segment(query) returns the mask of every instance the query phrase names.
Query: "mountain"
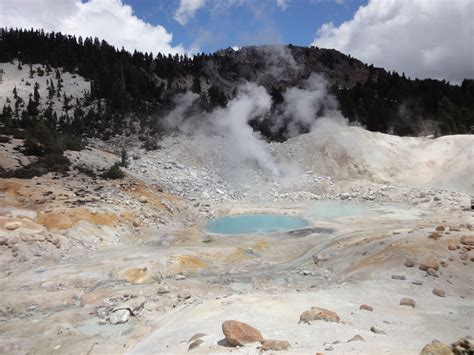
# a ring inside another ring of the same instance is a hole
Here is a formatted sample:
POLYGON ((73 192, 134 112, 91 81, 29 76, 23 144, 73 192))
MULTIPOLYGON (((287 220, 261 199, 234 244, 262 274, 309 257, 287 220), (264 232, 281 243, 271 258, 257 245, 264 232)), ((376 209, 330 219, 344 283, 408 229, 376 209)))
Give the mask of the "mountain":
MULTIPOLYGON (((52 124, 75 135, 107 137, 116 133, 135 133, 137 125, 142 134, 155 134, 163 130, 159 120, 176 106, 174 98, 177 94, 191 91, 199 95, 195 109, 209 111, 218 106, 224 106, 236 95, 238 86, 247 80, 264 86, 271 95, 273 103, 271 113, 262 119, 251 122, 252 126, 270 140, 286 140, 286 126, 278 130, 273 129, 285 91, 293 87, 303 87, 310 76, 317 72, 328 84, 329 93, 336 97, 342 114, 351 122, 356 122, 370 130, 401 135, 435 134, 437 135, 471 133, 474 126, 474 80, 465 79, 460 86, 444 81, 410 79, 404 75, 374 67, 335 50, 281 45, 245 47, 237 51, 230 48, 210 54, 198 54, 193 57, 133 52, 119 50, 96 38, 85 38, 33 30, 3 29, 0 44, 0 62, 11 62, 29 69, 33 95, 34 83, 44 73, 54 73, 55 78, 47 84, 48 91, 55 90, 56 96, 66 102, 64 110, 54 110, 57 117, 52 124), (89 89, 80 95, 65 95, 59 87, 52 88, 61 77, 61 73, 83 78, 89 89)), ((45 114, 50 115, 49 104, 41 104, 32 99, 17 103, 14 92, 3 97, 1 120, 2 128, 28 128, 45 114)), ((308 131, 308 127, 301 126, 301 133, 308 131)))

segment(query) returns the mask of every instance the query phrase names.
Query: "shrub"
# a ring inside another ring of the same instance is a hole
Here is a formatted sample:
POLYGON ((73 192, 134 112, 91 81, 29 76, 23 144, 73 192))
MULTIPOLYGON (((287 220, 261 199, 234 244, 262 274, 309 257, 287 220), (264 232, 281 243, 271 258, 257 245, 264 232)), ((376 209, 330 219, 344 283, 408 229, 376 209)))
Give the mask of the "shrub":
POLYGON ((143 148, 149 151, 156 150, 160 148, 160 147, 155 139, 148 137, 143 145, 143 148))
POLYGON ((70 160, 66 157, 61 154, 47 154, 39 158, 37 162, 33 163, 21 168, 14 170, 11 174, 12 177, 23 179, 29 179, 34 177, 43 175, 49 172, 59 172, 63 173, 68 171, 71 164, 70 160))
POLYGON ((101 175, 102 178, 107 179, 119 179, 123 178, 125 174, 122 171, 118 162, 114 164, 107 170, 102 174, 101 175))
POLYGON ((80 165, 75 168, 79 171, 79 172, 90 177, 95 178, 97 175, 94 170, 84 165, 80 165))

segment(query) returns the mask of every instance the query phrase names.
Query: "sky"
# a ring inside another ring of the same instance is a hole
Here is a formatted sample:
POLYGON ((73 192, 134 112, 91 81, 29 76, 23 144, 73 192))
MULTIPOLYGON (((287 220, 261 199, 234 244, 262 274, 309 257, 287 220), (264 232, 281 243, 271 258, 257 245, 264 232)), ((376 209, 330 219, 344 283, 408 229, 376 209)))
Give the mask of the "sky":
POLYGON ((465 78, 474 78, 474 0, 0 0, 0 26, 33 28, 104 39, 119 48, 152 52, 191 54, 199 52, 212 52, 222 48, 264 44, 288 44, 334 48, 370 64, 399 72, 411 77, 444 79, 458 84, 465 78))

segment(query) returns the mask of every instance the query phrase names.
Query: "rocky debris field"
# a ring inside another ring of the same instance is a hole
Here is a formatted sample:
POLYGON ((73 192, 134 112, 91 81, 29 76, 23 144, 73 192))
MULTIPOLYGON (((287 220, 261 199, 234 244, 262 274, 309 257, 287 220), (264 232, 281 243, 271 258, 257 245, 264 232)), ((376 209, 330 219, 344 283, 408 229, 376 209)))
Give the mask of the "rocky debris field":
MULTIPOLYGON (((468 194, 437 187, 404 185, 396 181, 371 179, 366 175, 348 180, 336 175, 319 175, 319 169, 302 164, 297 175, 268 176, 251 161, 237 161, 231 170, 227 154, 216 148, 212 155, 188 137, 165 137, 157 151, 144 151, 136 142, 128 148, 130 164, 122 180, 107 180, 84 173, 84 165, 97 174, 119 160, 120 138, 106 143, 93 141, 83 152, 66 152, 73 165, 68 175, 50 174, 28 180, 0 179, 0 352, 9 354, 48 353, 102 354, 107 353, 255 353, 270 352, 342 354, 346 353, 403 354, 468 354, 472 352, 474 281, 474 218, 468 194), (303 216, 311 225, 304 230, 240 236, 208 235, 204 229, 209 217, 249 213, 274 213, 303 216), (355 205, 358 213, 318 215, 322 210, 355 205), (335 205, 314 205, 329 200, 335 205)), ((268 144, 272 156, 283 163, 281 144, 268 144)), ((296 161, 301 147, 284 155, 296 161)), ((19 163, 22 155, 13 150, 9 157, 19 163)))

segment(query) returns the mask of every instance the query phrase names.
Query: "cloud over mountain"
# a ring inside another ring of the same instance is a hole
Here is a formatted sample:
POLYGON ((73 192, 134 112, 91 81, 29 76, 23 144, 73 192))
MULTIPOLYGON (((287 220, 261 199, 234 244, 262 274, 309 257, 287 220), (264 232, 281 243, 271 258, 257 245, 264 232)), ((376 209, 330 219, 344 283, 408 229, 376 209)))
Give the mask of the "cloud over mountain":
POLYGON ((367 5, 359 7, 352 19, 334 27, 332 22, 324 24, 317 32, 317 36, 312 45, 320 47, 334 48, 369 63, 391 70, 404 72, 411 77, 444 79, 459 83, 466 77, 474 78, 474 2, 470 0, 435 1, 417 0, 404 1, 386 0, 370 0, 367 5))

